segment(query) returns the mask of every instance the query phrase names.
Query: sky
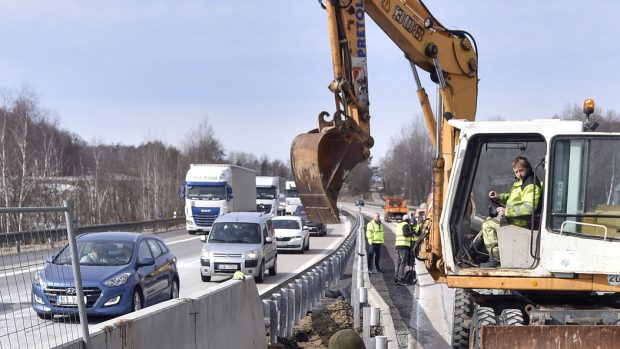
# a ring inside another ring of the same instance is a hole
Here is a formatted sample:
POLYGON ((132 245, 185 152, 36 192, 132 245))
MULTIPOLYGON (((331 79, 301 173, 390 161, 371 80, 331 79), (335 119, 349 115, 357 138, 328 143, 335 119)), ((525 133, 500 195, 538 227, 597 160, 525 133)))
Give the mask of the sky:
MULTIPOLYGON (((41 108, 48 110, 56 117, 61 128, 76 134, 88 142, 136 145, 155 139, 180 148, 189 132, 206 118, 227 152, 240 151, 287 161, 293 138, 318 126, 317 117, 321 111, 335 112, 334 98, 326 87, 333 78, 326 15, 316 0, 234 1, 143 1, 112 0, 0 1, 0 90, 10 94, 25 88, 35 93, 41 108)), ((466 30, 475 37, 479 56, 479 82, 477 119, 482 120, 500 117, 506 120, 548 118, 575 104, 580 106, 585 98, 594 98, 599 109, 620 111, 618 79, 620 74, 620 27, 616 23, 620 1, 540 1, 444 0, 424 2, 435 17, 447 28, 466 30)), ((370 153, 380 160, 390 150, 390 142, 404 127, 422 116, 410 68, 402 53, 367 16, 367 45, 371 124, 371 134, 376 142, 370 153)), ((434 105, 435 87, 421 70, 424 87, 434 105)))

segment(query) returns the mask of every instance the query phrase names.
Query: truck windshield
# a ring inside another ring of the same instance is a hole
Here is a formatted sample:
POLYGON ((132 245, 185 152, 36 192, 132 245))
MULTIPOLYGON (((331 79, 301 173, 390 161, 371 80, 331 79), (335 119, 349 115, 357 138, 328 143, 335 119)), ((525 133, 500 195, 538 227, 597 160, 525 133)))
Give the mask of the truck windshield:
POLYGON ((257 194, 256 198, 259 199, 275 199, 276 195, 276 189, 273 187, 268 188, 260 187, 262 188, 257 188, 257 194))
POLYGON ((299 194, 297 190, 295 189, 289 189, 288 191, 287 189, 287 194, 286 196, 290 198, 291 197, 299 197, 299 194))
POLYGON ((227 222, 223 222, 219 223, 215 223, 209 235, 209 242, 214 243, 246 243, 257 244, 261 242, 261 233, 259 224, 253 223, 227 222))
POLYGON ((551 191, 551 213, 549 225, 552 231, 610 239, 620 239, 620 139, 616 137, 602 136, 578 136, 576 137, 559 137, 554 140, 551 164, 552 183, 550 187, 551 191))
POLYGON ((222 200, 226 199, 226 190, 224 185, 217 186, 187 185, 186 193, 188 198, 194 199, 211 200, 222 200))

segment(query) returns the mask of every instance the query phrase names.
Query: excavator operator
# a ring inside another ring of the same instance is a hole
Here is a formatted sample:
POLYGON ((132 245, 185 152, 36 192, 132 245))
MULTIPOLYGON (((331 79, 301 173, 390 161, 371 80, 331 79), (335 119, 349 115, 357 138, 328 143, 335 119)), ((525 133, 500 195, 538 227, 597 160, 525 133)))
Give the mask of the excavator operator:
POLYGON ((498 204, 494 212, 489 213, 496 216, 487 218, 483 224, 480 233, 482 237, 489 256, 488 262, 481 264, 481 267, 498 267, 500 264, 500 259, 497 235, 497 231, 502 225, 512 224, 521 227, 530 228, 532 221, 532 212, 539 210, 540 197, 542 190, 542 185, 535 176, 531 166, 527 158, 518 155, 512 162, 512 169, 515 176, 515 181, 512 186, 510 193, 498 193, 493 190, 489 192, 489 199, 498 204))

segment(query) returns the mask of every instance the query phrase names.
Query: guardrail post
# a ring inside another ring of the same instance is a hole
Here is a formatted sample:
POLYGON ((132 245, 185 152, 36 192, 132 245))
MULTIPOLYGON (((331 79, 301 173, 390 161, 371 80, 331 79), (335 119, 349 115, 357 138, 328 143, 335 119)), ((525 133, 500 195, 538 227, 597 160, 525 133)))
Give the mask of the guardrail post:
POLYGON ((277 305, 276 309, 277 317, 275 324, 272 329, 276 334, 276 336, 284 337, 282 334, 282 319, 281 321, 282 315, 282 304, 281 300, 282 296, 280 293, 274 293, 273 292, 272 297, 273 302, 277 305))
POLYGON ((270 332, 270 339, 272 344, 277 344, 278 340, 277 341, 278 335, 278 326, 279 328, 278 320, 278 306, 277 301, 273 300, 268 300, 269 304, 270 332))
POLYGON ((287 293, 288 299, 287 306, 288 304, 287 321, 287 338, 292 338, 294 324, 295 324, 295 290, 289 287, 286 291, 287 293))
POLYGON ((288 292, 283 287, 280 291, 280 296, 281 294, 280 301, 281 306, 280 311, 280 330, 279 332, 281 337, 285 338, 289 338, 287 336, 287 329, 288 301, 288 292))
POLYGON ((295 291, 296 301, 296 323, 298 323, 305 314, 303 308, 303 284, 301 280, 297 279, 296 281, 295 279, 295 291))
POLYGON ((368 343, 370 338, 370 324, 369 319, 371 315, 370 314, 370 308, 368 307, 364 307, 363 310, 363 316, 362 327, 363 339, 365 343, 368 343))
POLYGON ((302 319, 308 313, 309 309, 308 299, 309 289, 309 282, 308 277, 304 275, 303 277, 302 275, 302 286, 303 290, 302 291, 302 311, 303 309, 302 319))
POLYGON ((295 291, 295 325, 299 324, 299 320, 301 320, 301 286, 298 281, 294 281, 296 282, 293 284, 289 284, 289 287, 292 287, 295 291))
POLYGON ((386 349, 387 347, 387 337, 385 336, 376 336, 375 339, 375 349, 386 349))
POLYGON ((380 324, 380 315, 381 313, 380 308, 376 307, 372 307, 370 311, 370 325, 373 326, 379 326, 380 324))

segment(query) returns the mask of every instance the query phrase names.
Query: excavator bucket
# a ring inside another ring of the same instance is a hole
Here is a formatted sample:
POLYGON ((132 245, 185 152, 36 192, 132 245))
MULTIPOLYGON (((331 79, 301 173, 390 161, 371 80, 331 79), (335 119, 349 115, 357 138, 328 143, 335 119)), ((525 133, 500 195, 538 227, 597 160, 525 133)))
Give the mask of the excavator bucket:
POLYGON ((304 206, 309 219, 314 222, 333 223, 339 223, 339 212, 337 206, 337 199, 344 180, 350 170, 366 158, 363 146, 352 137, 348 135, 339 127, 325 128, 320 132, 316 129, 306 134, 299 135, 294 139, 291 149, 291 163, 294 177, 301 201, 304 206))

